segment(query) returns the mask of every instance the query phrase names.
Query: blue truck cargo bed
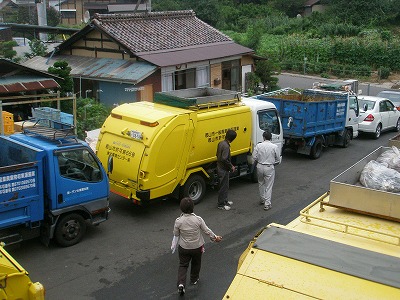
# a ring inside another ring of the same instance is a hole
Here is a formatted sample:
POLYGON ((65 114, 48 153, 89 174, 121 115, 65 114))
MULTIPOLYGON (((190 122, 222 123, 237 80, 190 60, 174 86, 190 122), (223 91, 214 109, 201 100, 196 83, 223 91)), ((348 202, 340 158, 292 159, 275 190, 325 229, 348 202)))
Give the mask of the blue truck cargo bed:
POLYGON ((284 138, 306 138, 340 131, 345 129, 347 105, 348 105, 347 94, 339 92, 335 93, 327 93, 322 91, 304 90, 302 94, 294 95, 285 95, 271 96, 259 95, 254 98, 271 102, 277 107, 282 121, 283 129, 284 138))
POLYGON ((43 219, 43 212, 44 208, 43 197, 42 171, 44 154, 43 151, 12 141, 7 137, 0 137, 0 151, 2 154, 0 158, 0 228, 5 228, 20 224, 39 221, 43 219))

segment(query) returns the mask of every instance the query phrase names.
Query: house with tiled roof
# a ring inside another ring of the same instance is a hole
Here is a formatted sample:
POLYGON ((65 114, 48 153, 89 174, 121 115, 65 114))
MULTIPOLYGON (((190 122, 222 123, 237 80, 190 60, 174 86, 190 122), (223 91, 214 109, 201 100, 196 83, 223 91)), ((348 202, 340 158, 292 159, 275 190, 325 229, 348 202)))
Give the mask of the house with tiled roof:
POLYGON ((49 57, 36 57, 23 64, 44 71, 57 60, 66 60, 72 68, 71 74, 75 82, 75 93, 79 96, 88 96, 98 98, 102 102, 109 105, 118 103, 145 100, 152 101, 154 92, 200 87, 213 87, 241 91, 244 87, 244 73, 253 71, 254 51, 236 43, 229 37, 197 18, 193 10, 126 14, 96 14, 89 24, 60 45, 49 57))
POLYGON ((312 14, 314 12, 324 12, 326 9, 326 4, 320 3, 323 1, 319 0, 307 0, 304 5, 304 10, 302 15, 304 16, 308 16, 312 14))
POLYGON ((86 22, 86 18, 89 18, 97 13, 103 14, 114 13, 140 12, 151 12, 151 0, 81 0, 55 0, 58 2, 57 6, 60 13, 61 23, 65 25, 79 25, 86 22))

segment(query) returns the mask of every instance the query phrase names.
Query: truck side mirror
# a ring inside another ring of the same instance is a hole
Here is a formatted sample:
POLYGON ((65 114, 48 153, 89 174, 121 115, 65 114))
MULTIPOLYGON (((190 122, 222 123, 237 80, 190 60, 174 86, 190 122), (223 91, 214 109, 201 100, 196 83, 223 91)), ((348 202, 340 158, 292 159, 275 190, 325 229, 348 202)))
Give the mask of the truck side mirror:
POLYGON ((290 128, 292 127, 294 119, 292 118, 294 117, 289 117, 288 120, 287 127, 290 128))

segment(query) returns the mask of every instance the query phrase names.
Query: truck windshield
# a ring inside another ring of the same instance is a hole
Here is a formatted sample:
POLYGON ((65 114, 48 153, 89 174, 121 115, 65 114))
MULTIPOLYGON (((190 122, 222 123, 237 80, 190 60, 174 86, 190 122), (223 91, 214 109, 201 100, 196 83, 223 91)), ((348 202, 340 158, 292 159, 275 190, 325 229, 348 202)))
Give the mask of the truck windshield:
POLYGON ((268 131, 272 133, 272 134, 276 134, 279 135, 280 133, 280 128, 279 119, 277 113, 277 111, 273 110, 263 110, 265 111, 260 111, 258 112, 259 120, 259 128, 264 131, 268 131))
POLYGON ((86 149, 77 149, 59 152, 57 154, 59 169, 61 176, 72 179, 77 180, 91 182, 98 182, 102 180, 102 174, 98 163, 92 154, 86 149))

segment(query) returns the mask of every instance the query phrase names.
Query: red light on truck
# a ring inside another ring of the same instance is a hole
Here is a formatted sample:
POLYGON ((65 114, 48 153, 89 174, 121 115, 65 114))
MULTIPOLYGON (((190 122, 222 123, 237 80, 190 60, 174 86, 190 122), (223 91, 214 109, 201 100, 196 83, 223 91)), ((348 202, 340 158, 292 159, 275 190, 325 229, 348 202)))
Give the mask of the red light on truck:
POLYGON ((374 120, 374 116, 371 114, 370 114, 363 120, 369 122, 375 121, 374 120))
POLYGON ((152 122, 152 123, 144 121, 140 121, 140 124, 146 126, 151 127, 155 127, 159 125, 160 124, 156 121, 157 122, 152 122))

